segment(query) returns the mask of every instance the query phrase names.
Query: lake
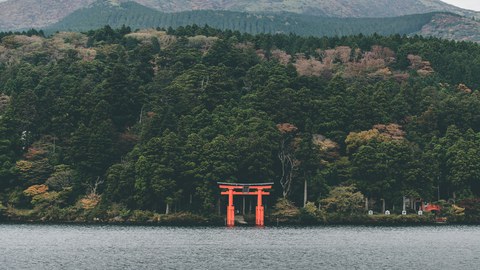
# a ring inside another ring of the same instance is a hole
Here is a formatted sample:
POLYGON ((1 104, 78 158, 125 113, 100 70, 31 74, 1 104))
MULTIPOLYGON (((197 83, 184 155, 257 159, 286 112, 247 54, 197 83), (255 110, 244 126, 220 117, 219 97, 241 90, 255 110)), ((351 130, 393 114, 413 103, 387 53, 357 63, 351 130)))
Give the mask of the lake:
POLYGON ((158 227, 134 226, 64 225, 34 225, 2 224, 0 228, 0 269, 263 269, 480 269, 480 226, 383 227, 342 226, 322 227, 276 227, 256 228, 252 227, 222 228, 158 227))

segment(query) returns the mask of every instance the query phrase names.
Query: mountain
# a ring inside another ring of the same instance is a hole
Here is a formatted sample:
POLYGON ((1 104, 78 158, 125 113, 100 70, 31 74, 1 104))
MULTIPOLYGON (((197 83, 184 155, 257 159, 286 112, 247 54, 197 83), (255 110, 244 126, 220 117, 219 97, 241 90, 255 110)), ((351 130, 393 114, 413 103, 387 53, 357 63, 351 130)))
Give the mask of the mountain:
POLYGON ((255 12, 289 12, 321 16, 342 17, 390 17, 439 11, 450 12, 466 16, 475 16, 475 12, 466 10, 450 5, 439 0, 294 0, 202 0, 179 0, 175 1, 167 0, 135 0, 140 4, 167 12, 178 11, 201 10, 225 10, 255 12))
MULTIPOLYGON (((134 0, 140 4, 166 13, 199 10, 224 10, 244 12, 288 12, 318 16, 337 17, 390 17, 439 11, 450 12, 469 17, 480 17, 478 12, 465 10, 445 3, 438 0, 321 0, 205 0, 194 0, 190 1, 184 0, 134 0)), ((0 30, 14 30, 30 28, 42 28, 60 20, 76 10, 87 7, 96 1, 94 0, 10 0, 0 3, 0 30)), ((118 5, 122 0, 102 0, 118 5)))
POLYGON ((194 24, 202 26, 206 24, 212 27, 224 30, 227 29, 254 34, 263 33, 293 33, 303 36, 340 36, 360 34, 369 35, 375 33, 384 35, 399 34, 411 35, 416 34, 456 40, 466 40, 480 42, 480 23, 474 20, 451 13, 431 13, 382 18, 342 18, 322 17, 292 13, 253 13, 226 11, 202 10, 173 13, 165 13, 146 7, 134 2, 126 2, 114 4, 103 2, 96 2, 89 7, 80 9, 74 12, 60 21, 46 28, 47 33, 52 33, 56 31, 85 31, 109 25, 116 28, 126 25, 134 29, 162 27, 164 28, 190 25, 194 24))
POLYGON ((40 28, 56 22, 76 10, 87 6, 96 1, 97 0, 8 0, 10 1, 0 3, 0 30, 15 30, 29 28, 40 28))
POLYGON ((441 37, 447 39, 463 41, 471 41, 480 42, 480 21, 470 19, 465 17, 457 16, 452 16, 448 14, 436 14, 429 23, 423 26, 421 30, 415 34, 426 36, 430 36, 441 37))
POLYGON ((175 28, 192 24, 203 25, 207 24, 214 28, 235 30, 254 34, 261 33, 294 33, 305 36, 309 35, 318 36, 338 36, 360 34, 371 34, 376 33, 385 35, 394 34, 408 34, 421 31, 422 27, 431 21, 435 13, 411 15, 387 18, 341 18, 321 17, 291 13, 277 13, 273 14, 224 11, 203 10, 174 13, 163 13, 133 2, 127 2, 114 5, 103 2, 98 2, 88 8, 77 10, 59 22, 50 26, 47 32, 62 31, 84 31, 101 27, 105 25, 116 27, 127 25, 133 28, 171 27, 175 28))

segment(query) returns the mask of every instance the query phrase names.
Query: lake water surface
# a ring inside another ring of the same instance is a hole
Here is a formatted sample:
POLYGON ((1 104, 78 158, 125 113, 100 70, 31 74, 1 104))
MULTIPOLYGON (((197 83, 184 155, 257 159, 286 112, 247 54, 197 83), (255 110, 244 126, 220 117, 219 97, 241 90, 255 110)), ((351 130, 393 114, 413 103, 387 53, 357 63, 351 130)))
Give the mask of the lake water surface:
POLYGON ((166 227, 70 225, 28 225, 9 224, 0 226, 0 269, 480 269, 480 226, 395 227, 361 227, 347 226, 325 227, 297 227, 237 228, 200 228, 166 227))

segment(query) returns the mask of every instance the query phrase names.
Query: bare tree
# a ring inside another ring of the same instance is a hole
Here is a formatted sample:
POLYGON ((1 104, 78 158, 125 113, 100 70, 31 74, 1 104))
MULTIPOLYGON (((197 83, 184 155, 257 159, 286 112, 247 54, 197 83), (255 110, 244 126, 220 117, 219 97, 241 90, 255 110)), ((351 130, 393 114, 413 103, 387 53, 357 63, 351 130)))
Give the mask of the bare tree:
POLYGON ((99 195, 98 193, 98 189, 99 185, 103 184, 104 182, 104 180, 100 180, 100 176, 99 178, 98 176, 94 183, 88 183, 87 186, 89 193, 89 194, 94 195, 99 195))
POLYGON ((282 171, 280 181, 283 191, 283 197, 286 198, 290 192, 294 174, 295 169, 297 168, 299 163, 295 158, 294 154, 295 146, 295 135, 298 128, 291 124, 287 123, 277 124, 277 128, 282 135, 278 157, 281 163, 282 171))

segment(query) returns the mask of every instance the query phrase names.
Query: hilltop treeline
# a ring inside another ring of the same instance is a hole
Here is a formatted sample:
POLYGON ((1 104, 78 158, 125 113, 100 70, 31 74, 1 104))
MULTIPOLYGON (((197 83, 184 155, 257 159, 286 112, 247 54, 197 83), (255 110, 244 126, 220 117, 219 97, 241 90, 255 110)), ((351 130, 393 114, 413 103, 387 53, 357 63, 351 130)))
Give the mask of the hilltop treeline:
MULTIPOLYGON (((480 98, 478 90, 480 83, 480 45, 417 37, 364 35, 335 38, 306 38, 293 35, 252 35, 203 27, 191 26, 175 29, 132 32, 127 26, 117 30, 107 27, 86 33, 59 33, 47 39, 36 36, 9 35, 3 38, 0 49, 0 199, 10 215, 25 215, 38 218, 75 220, 79 217, 126 217, 136 210, 214 213, 219 197, 216 181, 257 182, 275 182, 270 203, 284 197, 302 207, 306 183, 308 201, 317 203, 331 195, 330 191, 337 186, 348 186, 347 191, 359 191, 372 202, 383 200, 399 209, 403 196, 431 201, 454 198, 459 201, 480 196, 480 98)), ((336 210, 331 197, 326 208, 336 210)))
MULTIPOLYGON (((410 34, 420 31, 422 27, 431 21, 434 16, 441 13, 418 14, 389 18, 344 18, 322 17, 292 13, 245 13, 241 12, 204 10, 173 13, 164 13, 141 5, 134 2, 126 2, 116 6, 106 3, 98 3, 89 8, 77 10, 59 22, 49 26, 48 32, 57 31, 85 31, 98 28, 107 25, 114 27, 120 27, 125 24, 135 29, 154 27, 175 28, 194 24, 201 25, 207 25, 219 29, 228 29, 252 34, 267 33, 293 33, 303 36, 339 36, 359 34, 371 34, 376 33, 384 35, 397 34, 410 34)), ((459 16, 453 14, 449 16, 459 16)))

